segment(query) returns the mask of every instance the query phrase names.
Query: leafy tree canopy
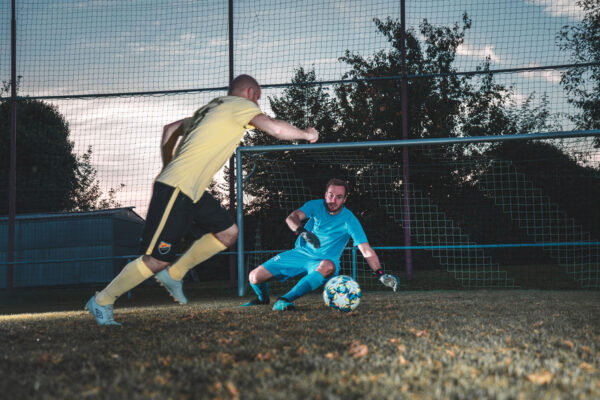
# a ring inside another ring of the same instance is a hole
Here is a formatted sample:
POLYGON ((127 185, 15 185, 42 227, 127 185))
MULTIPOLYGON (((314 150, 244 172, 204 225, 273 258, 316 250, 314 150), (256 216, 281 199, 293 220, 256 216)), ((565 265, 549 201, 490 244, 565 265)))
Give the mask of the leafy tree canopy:
MULTIPOLYGON (((600 2, 596 0, 578 0, 577 4, 584 10, 584 17, 578 24, 564 26, 557 37, 561 50, 571 51, 572 63, 589 63, 593 62, 597 64, 587 68, 571 68, 563 74, 561 82, 569 96, 569 102, 580 110, 580 114, 572 118, 580 129, 600 129, 600 67, 598 63, 600 59, 600 2)), ((600 139, 596 139, 596 146, 600 147, 600 139)))
MULTIPOLYGON (((92 151, 91 147, 80 157, 73 152, 73 143, 70 139, 69 124, 53 105, 38 100, 25 98, 17 101, 17 213, 72 211, 81 211, 120 206, 114 196, 119 189, 111 189, 106 198, 102 197, 96 170, 91 163, 92 151)), ((0 141, 0 193, 6 194, 0 198, 0 214, 8 214, 10 147, 10 100, 0 101, 0 133, 3 137, 0 141)), ((9 85, 5 83, 0 93, 9 91, 9 85)))

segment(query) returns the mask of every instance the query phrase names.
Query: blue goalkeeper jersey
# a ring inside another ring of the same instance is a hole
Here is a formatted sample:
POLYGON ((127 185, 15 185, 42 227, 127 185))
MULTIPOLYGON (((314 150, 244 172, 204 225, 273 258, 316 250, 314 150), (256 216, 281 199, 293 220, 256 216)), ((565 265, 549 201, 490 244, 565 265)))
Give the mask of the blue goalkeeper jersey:
POLYGON ((305 229, 314 233, 318 238, 320 242, 320 248, 316 249, 299 236, 295 244, 295 248, 306 252, 315 257, 334 261, 338 261, 350 237, 356 246, 367 242, 367 237, 360 223, 353 213, 345 207, 336 215, 332 215, 327 212, 325 200, 320 200, 312 200, 304 204, 300 209, 309 219, 305 225, 305 229))

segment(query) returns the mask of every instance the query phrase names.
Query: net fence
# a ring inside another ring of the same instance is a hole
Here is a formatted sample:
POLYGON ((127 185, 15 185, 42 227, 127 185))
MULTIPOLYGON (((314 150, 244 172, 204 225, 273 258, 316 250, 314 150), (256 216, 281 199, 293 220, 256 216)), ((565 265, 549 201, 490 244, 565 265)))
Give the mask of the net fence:
MULTIPOLYGON (((589 1, 431 1, 395 0, 283 1, 151 0, 114 1, 72 0, 53 2, 42 0, 15 0, 17 95, 17 214, 91 211, 108 208, 131 207, 144 218, 154 178, 161 168, 159 147, 162 125, 187 116, 214 97, 224 95, 231 75, 245 73, 254 76, 264 88, 260 106, 267 114, 288 120, 302 127, 317 126, 324 142, 401 139, 401 5, 405 6, 409 138, 444 137, 598 129, 598 117, 577 101, 580 89, 594 97, 594 76, 600 64, 595 52, 581 58, 565 38, 568 33, 598 18, 598 7, 589 1)), ((11 56, 11 2, 0 3, 0 135, 0 215, 8 214, 11 56)), ((269 144, 260 134, 248 136, 244 144, 269 144)), ((226 199, 226 171, 215 178, 226 199)))
MULTIPOLYGON (((552 140, 520 140, 498 143, 419 145, 409 148, 410 182, 404 183, 403 164, 397 147, 328 150, 276 151, 245 155, 244 169, 249 172, 245 178, 246 208, 245 230, 249 229, 245 242, 246 247, 254 250, 249 256, 249 265, 256 267, 274 254, 261 254, 266 249, 291 248, 295 238, 284 223, 286 216, 309 200, 324 198, 326 181, 334 177, 346 180, 350 186, 347 205, 363 223, 370 244, 378 252, 386 270, 400 275, 406 287, 485 288, 598 288, 600 284, 600 215, 597 204, 600 176, 597 169, 600 153, 594 146, 592 137, 552 140), (404 254, 409 248, 413 251, 414 277, 408 282, 404 254), (406 243, 405 228, 410 230, 410 242, 406 243)), ((366 287, 376 287, 368 266, 350 242, 342 258, 342 272, 354 276, 366 287)))

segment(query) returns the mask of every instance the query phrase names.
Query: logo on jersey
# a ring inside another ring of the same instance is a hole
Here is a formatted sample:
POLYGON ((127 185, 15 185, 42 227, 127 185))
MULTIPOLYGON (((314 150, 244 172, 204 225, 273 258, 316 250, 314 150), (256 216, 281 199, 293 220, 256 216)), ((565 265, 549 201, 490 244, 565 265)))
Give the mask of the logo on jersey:
POLYGON ((158 246, 158 250, 161 255, 164 255, 170 252, 172 245, 163 241, 161 241, 158 246))

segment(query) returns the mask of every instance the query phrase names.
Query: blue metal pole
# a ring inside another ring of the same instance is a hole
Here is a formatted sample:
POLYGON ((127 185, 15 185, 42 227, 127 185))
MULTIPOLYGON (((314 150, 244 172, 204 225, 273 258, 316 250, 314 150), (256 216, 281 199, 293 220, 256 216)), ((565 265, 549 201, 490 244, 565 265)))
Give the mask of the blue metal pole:
POLYGON ((16 9, 15 0, 11 0, 11 5, 11 98, 10 119, 10 132, 9 187, 9 207, 8 211, 9 215, 7 237, 7 252, 6 287, 9 292, 13 289, 14 261, 16 230, 16 193, 17 175, 16 171, 17 163, 17 147, 16 143, 17 137, 17 82, 16 55, 16 9))
MULTIPOLYGON (((401 58, 401 72, 403 77, 401 81, 401 93, 402 139, 407 140, 409 136, 408 133, 408 96, 407 92, 408 88, 406 57, 405 32, 405 0, 401 0, 401 5, 401 58)), ((410 192, 409 187, 410 183, 409 164, 409 159, 408 146, 402 147, 403 163, 402 172, 403 176, 402 180, 403 192, 403 220, 404 242, 405 246, 411 247, 411 224, 410 201, 410 192)), ((413 268, 412 259, 412 250, 408 248, 405 252, 405 266, 406 276, 408 280, 412 280, 412 272, 413 268)))
POLYGON ((239 147, 237 151, 244 152, 262 152, 285 151, 310 150, 335 150, 357 148, 372 148, 398 146, 424 146, 436 144, 455 144, 460 143, 499 142, 518 140, 529 140, 552 139, 569 138, 591 136, 600 136, 600 128, 595 130, 563 131, 534 133, 528 134, 516 134, 464 137, 454 138, 440 138, 418 139, 359 142, 325 143, 289 145, 254 146, 239 147))
POLYGON ((352 276, 355 281, 357 280, 357 246, 353 246, 352 249, 352 276))
POLYGON ((244 233, 243 210, 243 198, 242 155, 239 147, 235 154, 236 159, 235 163, 236 169, 236 174, 237 208, 236 207, 237 214, 237 223, 239 231, 237 245, 238 283, 238 294, 240 297, 245 295, 246 279, 245 275, 244 254, 244 233))

